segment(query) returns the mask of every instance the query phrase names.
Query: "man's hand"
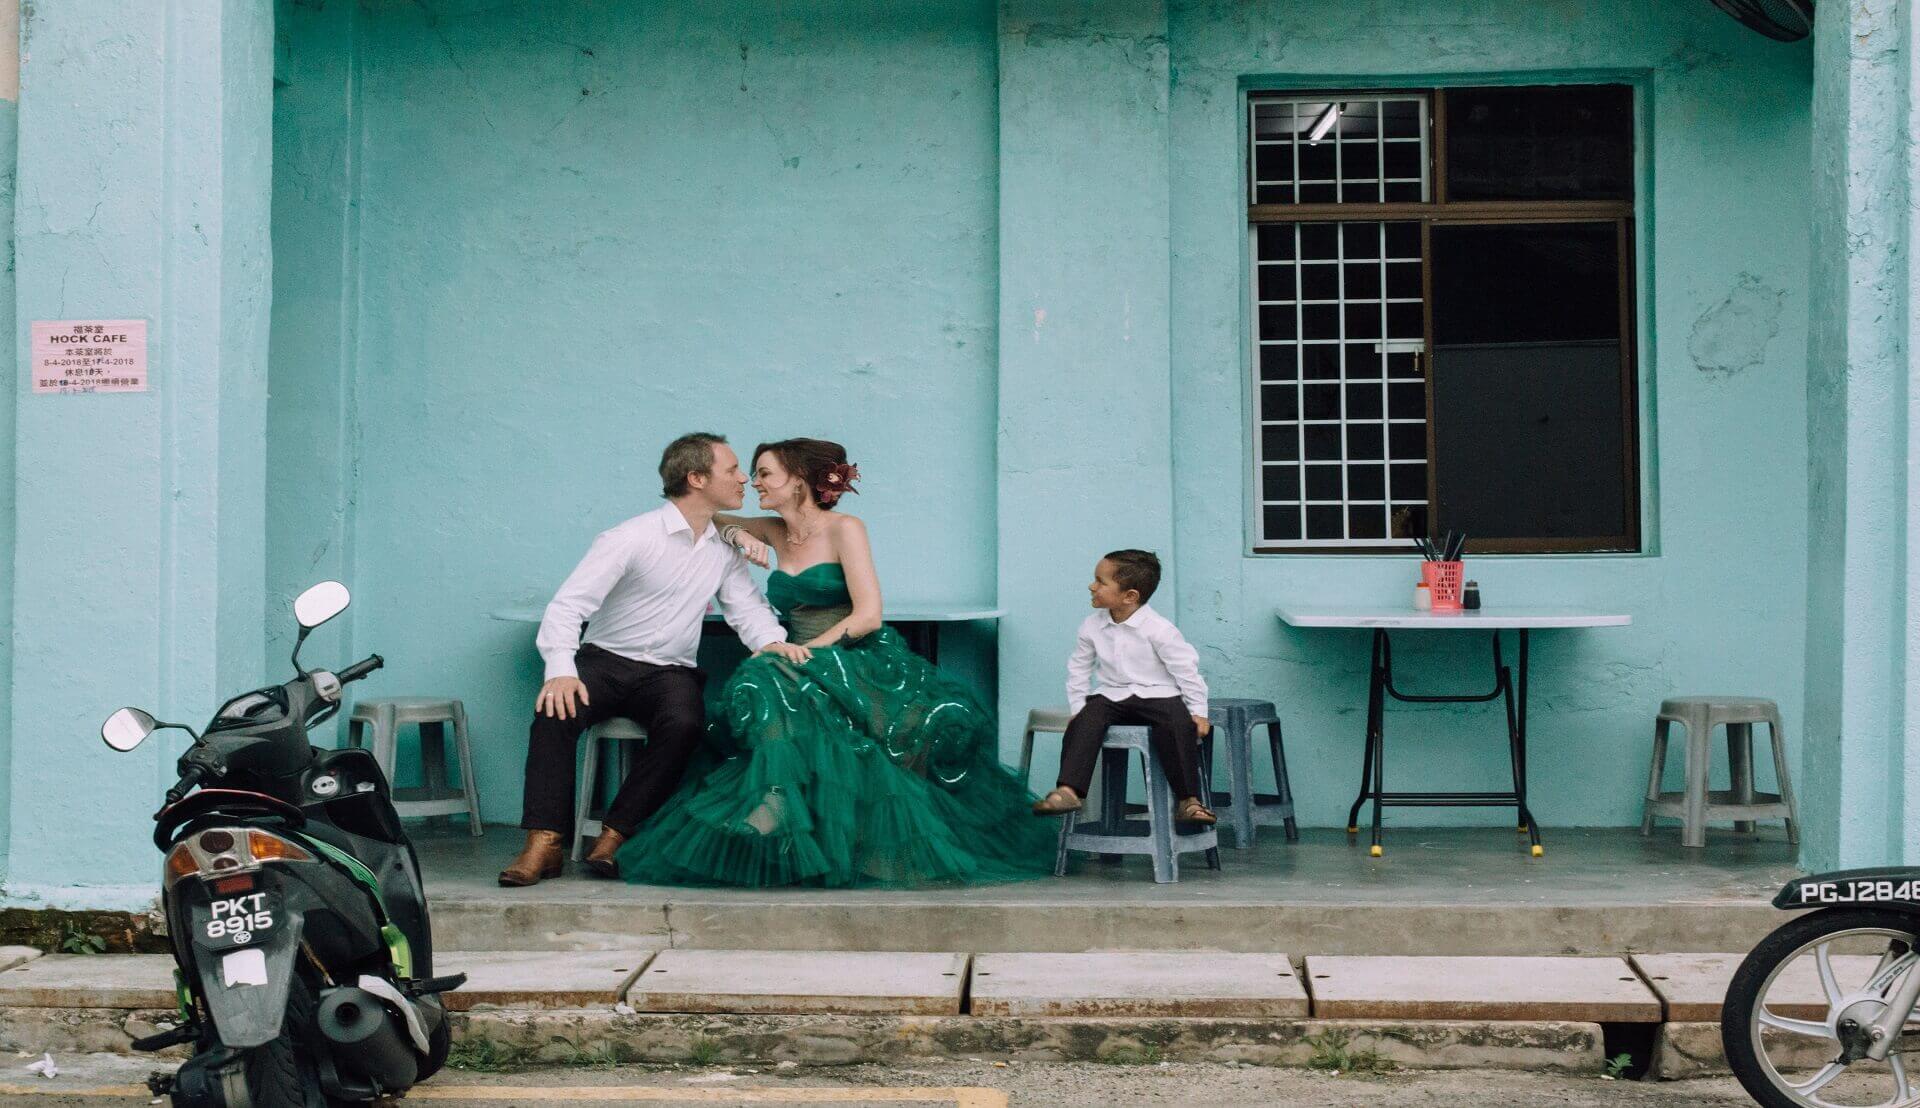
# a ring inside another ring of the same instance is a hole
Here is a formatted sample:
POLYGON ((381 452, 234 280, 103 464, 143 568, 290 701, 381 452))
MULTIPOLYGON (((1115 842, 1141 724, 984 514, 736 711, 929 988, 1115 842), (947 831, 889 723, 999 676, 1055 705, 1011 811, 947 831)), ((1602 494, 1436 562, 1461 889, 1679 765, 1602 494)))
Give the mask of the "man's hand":
POLYGON ((804 646, 787 641, 781 641, 768 644, 759 652, 774 654, 783 658, 797 665, 803 665, 811 659, 811 651, 804 646))
POLYGON ((1210 734, 1211 728, 1211 723, 1208 717, 1200 715, 1192 715, 1191 717, 1196 727, 1198 734, 1203 738, 1210 734))
POLYGON ((771 563, 771 547, 743 529, 736 532, 733 539, 733 544, 751 564, 761 568, 768 568, 771 563))
POLYGON ((562 676, 548 680, 543 684, 536 701, 536 713, 558 719, 570 719, 577 715, 590 701, 585 684, 577 677, 562 676))

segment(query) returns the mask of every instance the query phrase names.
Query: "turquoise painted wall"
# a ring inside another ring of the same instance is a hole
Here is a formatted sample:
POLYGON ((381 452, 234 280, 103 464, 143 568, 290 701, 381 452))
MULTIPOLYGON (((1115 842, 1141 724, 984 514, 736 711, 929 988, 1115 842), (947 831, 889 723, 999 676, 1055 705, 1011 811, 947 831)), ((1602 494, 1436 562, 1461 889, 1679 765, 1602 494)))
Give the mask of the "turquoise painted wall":
MULTIPOLYGON (((1752 690, 1779 698, 1798 739, 1806 572, 1805 382, 1810 51, 1761 41, 1703 4, 1497 0, 1088 5, 1084 3, 489 5, 474 3, 282 6, 276 124, 275 271, 268 576, 271 597, 337 573, 356 587, 356 615, 314 658, 378 649, 392 660, 376 691, 462 695, 473 716, 489 820, 516 820, 527 701, 538 678, 528 628, 487 620, 490 608, 542 602, 597 530, 657 502, 652 469, 665 438, 701 426, 751 441, 790 432, 842 437, 870 477, 854 507, 871 521, 890 598, 1003 600, 1000 700, 1010 747, 1024 706, 1057 702, 1086 569, 1105 548, 1145 540, 1170 553, 1176 581, 1159 607, 1177 611, 1219 691, 1279 700, 1306 822, 1341 823, 1358 766, 1365 638, 1283 631, 1271 612, 1286 597, 1399 601, 1412 581, 1403 559, 1247 556, 1241 94, 1246 85, 1599 78, 1641 85, 1649 196, 1640 230, 1647 553, 1635 557, 1478 559, 1473 573, 1496 602, 1625 606, 1634 628, 1536 637, 1533 791, 1549 825, 1636 822, 1655 704, 1672 691, 1752 690)), ((1495 718, 1481 710, 1401 711, 1391 757, 1438 786, 1500 779, 1505 771, 1495 718)), ((1400 649, 1408 680, 1479 682, 1422 638, 1400 649)), ((1496 821, 1494 813, 1400 812, 1393 822, 1496 821)))
MULTIPOLYGON (((1241 88, 1250 83, 1344 85, 1595 77, 1640 85, 1647 180, 1640 227, 1643 437, 1649 552, 1641 556, 1476 558, 1468 565, 1490 602, 1623 609, 1635 619, 1629 629, 1537 633, 1534 637, 1530 785, 1537 817, 1551 825, 1637 824, 1659 699, 1677 693, 1735 691, 1777 698, 1798 750, 1806 583, 1806 361, 1811 49, 1781 46, 1744 30, 1708 5, 1649 0, 1310 4, 1270 1, 1176 4, 1173 14, 1172 344, 1176 442, 1244 442, 1250 421, 1246 390, 1241 88)), ((1181 618, 1216 688, 1274 698, 1286 719, 1289 760, 1306 823, 1340 825, 1356 790, 1364 725, 1368 633, 1283 629, 1272 612, 1280 600, 1402 602, 1416 577, 1410 558, 1246 557, 1242 449, 1175 451, 1181 618)), ((1502 787, 1507 769, 1501 724, 1491 708, 1397 706, 1388 720, 1388 787, 1502 787)), ((1400 635, 1394 659, 1402 688, 1485 686, 1484 646, 1460 665, 1449 638, 1400 635)), ((1390 823, 1495 822, 1488 810, 1396 809, 1390 823)))
MULTIPOLYGON (((271 465, 275 502, 269 576, 280 596, 319 576, 341 573, 356 590, 350 649, 380 651, 391 663, 366 693, 451 693, 467 701, 488 819, 517 822, 526 728, 538 675, 532 627, 489 620, 496 607, 543 604, 598 531, 658 504, 657 456, 676 433, 711 428, 746 450, 758 440, 806 433, 843 439, 866 475, 864 494, 847 503, 870 523, 887 597, 904 601, 990 601, 994 594, 995 201, 994 22, 990 7, 957 3, 559 5, 529 2, 283 6, 277 115, 276 280, 271 465)), ((964 633, 943 644, 961 664, 984 670, 964 633)))
MULTIPOLYGON (((15 523, 15 455, 11 449, 0 449, 0 687, 10 687, 14 650, 13 594, 12 590, 15 523)), ((0 211, 11 211, 15 192, 18 121, 17 100, 0 99, 0 211)), ((0 233, 0 257, 6 260, 4 272, 0 274, 0 326, 10 331, 15 317, 14 300, 13 230, 10 219, 0 233)), ((11 765, 13 719, 10 698, 0 696, 0 768, 11 765)), ((19 400, 19 388, 0 389, 0 427, 12 428, 19 400)), ((6 880, 10 853, 10 821, 0 817, 0 884, 6 880)), ((17 367, 15 351, 10 347, 0 348, 0 369, 10 380, 17 367)), ((0 814, 10 810, 11 774, 0 771, 0 814)), ((0 18, 0 33, 12 41, 0 44, 0 51, 6 51, 17 38, 17 27, 0 18)))

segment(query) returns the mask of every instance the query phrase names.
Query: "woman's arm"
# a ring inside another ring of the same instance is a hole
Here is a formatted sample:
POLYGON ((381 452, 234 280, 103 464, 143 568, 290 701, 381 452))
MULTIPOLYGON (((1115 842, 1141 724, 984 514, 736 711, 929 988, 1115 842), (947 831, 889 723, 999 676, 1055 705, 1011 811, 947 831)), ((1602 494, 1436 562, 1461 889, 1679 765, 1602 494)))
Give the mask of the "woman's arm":
POLYGON ((812 646, 832 645, 844 637, 860 638, 880 628, 882 620, 882 604, 881 591, 864 522, 854 516, 837 516, 829 529, 830 539, 847 581, 853 609, 849 616, 835 624, 807 645, 812 646))
POLYGON ((713 524, 718 528, 722 540, 739 549, 749 562, 762 568, 769 568, 773 562, 772 549, 776 534, 784 526, 777 516, 747 517, 716 513, 713 524))

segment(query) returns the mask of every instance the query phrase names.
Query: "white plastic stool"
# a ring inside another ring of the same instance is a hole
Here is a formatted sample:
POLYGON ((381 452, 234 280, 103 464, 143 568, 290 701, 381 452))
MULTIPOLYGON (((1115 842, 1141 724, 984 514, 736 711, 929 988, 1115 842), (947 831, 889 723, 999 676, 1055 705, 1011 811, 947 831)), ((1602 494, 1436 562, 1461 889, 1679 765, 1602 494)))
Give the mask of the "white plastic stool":
POLYGON ((1733 820, 1737 831, 1752 832, 1758 819, 1784 818, 1788 843, 1799 843, 1797 807, 1792 790, 1781 717, 1776 702, 1766 698, 1730 696, 1673 697, 1663 702, 1657 716, 1650 777, 1642 824, 1643 837, 1651 834, 1656 816, 1681 819, 1683 847, 1704 848, 1708 821, 1733 820), (1753 783, 1752 727, 1757 723, 1767 724, 1778 786, 1776 794, 1757 793, 1753 783), (1670 725, 1676 721, 1686 729, 1685 789, 1672 793, 1660 792, 1670 725), (1724 792, 1708 789, 1712 730, 1723 725, 1726 730, 1730 773, 1730 789, 1724 792))
POLYGON ((393 790, 395 809, 402 818, 467 814, 471 835, 483 835, 477 781, 473 770, 469 733, 463 704, 459 699, 423 697, 366 699, 356 703, 349 716, 347 740, 349 747, 361 747, 366 743, 365 728, 372 726, 371 749, 376 762, 390 784, 395 780, 398 729, 405 724, 418 725, 421 741, 421 787, 393 790), (460 788, 452 788, 447 779, 445 727, 452 724, 461 780, 460 788))
POLYGON ((576 796, 575 833, 571 856, 574 861, 582 860, 587 839, 598 837, 602 830, 602 822, 595 814, 602 743, 611 743, 614 756, 611 760, 618 782, 624 782, 630 765, 628 742, 645 742, 648 736, 646 729, 632 720, 616 716, 597 725, 587 734, 576 796))
MULTIPOLYGON (((1217 833, 1213 826, 1189 825, 1185 832, 1176 825, 1173 789, 1151 747, 1147 726, 1110 726, 1104 739, 1098 778, 1104 778, 1103 793, 1100 821, 1083 829, 1078 824, 1078 811, 1067 812, 1062 819, 1057 846, 1055 875, 1065 876, 1069 852, 1075 850, 1105 855, 1149 854, 1155 883, 1178 881, 1178 857, 1181 852, 1204 852, 1209 869, 1220 869, 1217 833), (1126 797, 1129 762, 1136 754, 1143 763, 1147 800, 1145 820, 1129 818, 1126 797)), ((1212 769, 1208 760, 1202 773, 1212 769)))

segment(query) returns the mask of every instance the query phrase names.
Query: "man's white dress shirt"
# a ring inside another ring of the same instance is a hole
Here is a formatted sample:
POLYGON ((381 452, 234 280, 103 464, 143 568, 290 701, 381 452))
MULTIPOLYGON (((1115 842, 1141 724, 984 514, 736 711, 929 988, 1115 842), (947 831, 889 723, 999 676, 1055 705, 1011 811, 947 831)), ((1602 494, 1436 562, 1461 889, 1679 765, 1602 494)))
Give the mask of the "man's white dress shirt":
POLYGON ((1107 609, 1096 610, 1080 625, 1075 649, 1069 660, 1067 688, 1070 712, 1077 715, 1088 698, 1090 679, 1097 683, 1099 694, 1112 702, 1132 697, 1155 698, 1180 696, 1191 715, 1206 717, 1208 710, 1208 689, 1198 669, 1198 654, 1172 623, 1144 604, 1124 622, 1116 622, 1107 609))
POLYGON ((743 555, 721 539, 711 522, 698 537, 674 503, 668 503, 601 533, 545 610, 536 641, 548 679, 577 675, 574 654, 585 643, 631 660, 661 665, 694 666, 708 600, 717 599, 721 612, 746 645, 755 652, 787 637, 780 621, 750 577, 743 555))

